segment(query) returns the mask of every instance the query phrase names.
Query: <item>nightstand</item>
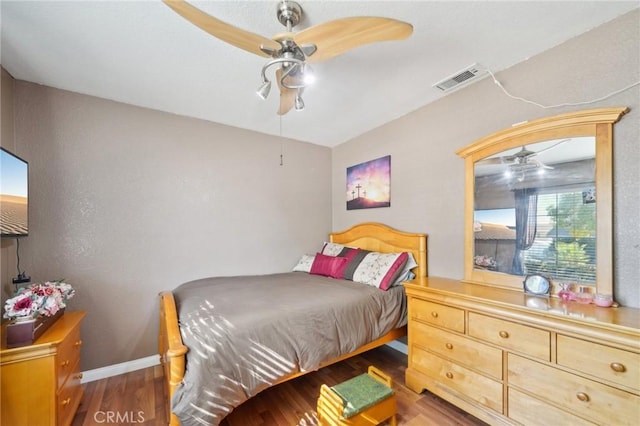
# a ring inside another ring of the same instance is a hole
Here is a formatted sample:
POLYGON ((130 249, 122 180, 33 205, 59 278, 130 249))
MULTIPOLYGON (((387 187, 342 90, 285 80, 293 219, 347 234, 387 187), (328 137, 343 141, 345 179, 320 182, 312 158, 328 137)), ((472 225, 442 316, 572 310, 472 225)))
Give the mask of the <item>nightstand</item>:
POLYGON ((0 368, 1 392, 0 396, 1 416, 1 423, 8 425, 70 425, 83 395, 80 368, 80 351, 82 343, 80 336, 80 328, 86 311, 67 312, 31 345, 7 349, 6 344, 6 323, 2 327, 2 342, 0 350, 0 368))

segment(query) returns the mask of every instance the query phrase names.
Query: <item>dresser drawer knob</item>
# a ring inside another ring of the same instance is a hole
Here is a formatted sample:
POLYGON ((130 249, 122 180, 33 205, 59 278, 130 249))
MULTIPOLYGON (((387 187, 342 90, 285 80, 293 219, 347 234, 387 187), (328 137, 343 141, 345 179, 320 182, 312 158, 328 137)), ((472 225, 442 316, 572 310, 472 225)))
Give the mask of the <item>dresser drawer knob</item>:
POLYGON ((450 372, 448 372, 445 374, 447 378, 452 379, 453 379, 453 374, 450 372))
POLYGON ((587 402, 590 400, 589 395, 583 392, 578 392, 576 395, 577 399, 583 402, 587 402))
POLYGON ((451 343, 447 343, 446 342, 445 347, 450 350, 453 349, 453 345, 451 343))
POLYGON ((626 370, 626 368, 624 364, 614 362, 610 364, 610 368, 614 371, 620 373, 625 372, 626 370))
POLYGON ((82 345, 82 340, 79 340, 75 342, 74 345, 75 346, 77 347, 81 347, 82 345))
POLYGON ((61 405, 64 406, 66 406, 70 404, 71 402, 71 398, 69 397, 65 399, 66 400, 61 401, 61 405))
POLYGON ((501 338, 507 338, 509 337, 509 333, 507 331, 501 330, 502 331, 498 331, 500 332, 498 333, 501 338))
POLYGON ((438 318, 438 313, 434 311, 432 313, 431 311, 431 316, 434 318, 438 318))
POLYGON ((66 360, 61 363, 61 367, 65 367, 69 366, 70 362, 69 360, 66 360))
POLYGON ((79 373, 75 375, 74 378, 78 380, 82 379, 83 377, 83 373, 79 373))

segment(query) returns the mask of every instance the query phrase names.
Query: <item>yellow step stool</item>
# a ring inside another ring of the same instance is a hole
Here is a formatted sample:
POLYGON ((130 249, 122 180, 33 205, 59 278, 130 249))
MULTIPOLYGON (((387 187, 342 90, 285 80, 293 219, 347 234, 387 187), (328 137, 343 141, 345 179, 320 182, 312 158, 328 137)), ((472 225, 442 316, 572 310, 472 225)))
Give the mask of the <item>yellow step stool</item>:
POLYGON ((321 385, 320 394, 317 404, 318 426, 369 426, 378 425, 386 420, 390 419, 390 426, 396 426, 396 415, 397 407, 395 394, 392 388, 392 382, 389 376, 373 366, 369 366, 368 373, 361 375, 329 388, 326 384, 321 385))

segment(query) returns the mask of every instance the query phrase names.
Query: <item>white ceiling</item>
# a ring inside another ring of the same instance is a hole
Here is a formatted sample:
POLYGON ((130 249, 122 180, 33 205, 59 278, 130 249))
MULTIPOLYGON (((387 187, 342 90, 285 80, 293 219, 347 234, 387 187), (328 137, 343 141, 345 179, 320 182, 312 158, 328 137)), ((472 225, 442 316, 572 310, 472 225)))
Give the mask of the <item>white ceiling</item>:
MULTIPOLYGON (((386 16, 411 23, 415 29, 410 39, 368 45, 314 66, 317 82, 304 93, 305 111, 292 111, 280 119, 276 113, 278 102, 276 89, 265 102, 256 96, 261 68, 267 60, 224 43, 187 22, 159 0, 133 1, 1 1, 1 62, 3 67, 17 79, 260 132, 328 146, 334 146, 413 111, 444 96, 431 85, 475 63, 496 73, 638 7, 640 2, 592 1, 543 2, 537 1, 349 1, 299 0, 306 17, 294 31, 335 19, 350 16, 386 16)), ((267 37, 283 32, 284 28, 276 19, 276 0, 263 1, 193 1, 194 5, 223 21, 267 37)))

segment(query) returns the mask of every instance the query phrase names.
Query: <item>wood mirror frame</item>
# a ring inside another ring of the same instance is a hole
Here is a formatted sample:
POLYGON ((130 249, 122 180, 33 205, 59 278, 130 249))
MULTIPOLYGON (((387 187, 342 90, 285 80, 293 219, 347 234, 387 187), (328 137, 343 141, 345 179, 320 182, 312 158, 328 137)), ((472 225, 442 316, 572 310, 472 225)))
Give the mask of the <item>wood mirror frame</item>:
MULTIPOLYGON (((598 199, 596 207, 596 283, 594 292, 613 295, 613 235, 612 186, 613 182, 612 163, 613 126, 629 109, 625 107, 597 109, 568 113, 523 123, 489 135, 455 152, 465 160, 465 248, 464 281, 473 283, 522 291, 524 276, 482 270, 474 268, 474 209, 475 179, 474 166, 477 161, 510 149, 543 141, 554 139, 577 137, 595 137, 596 150, 595 169, 595 186, 598 199)), ((551 294, 557 294, 559 288, 552 282, 551 294)))

